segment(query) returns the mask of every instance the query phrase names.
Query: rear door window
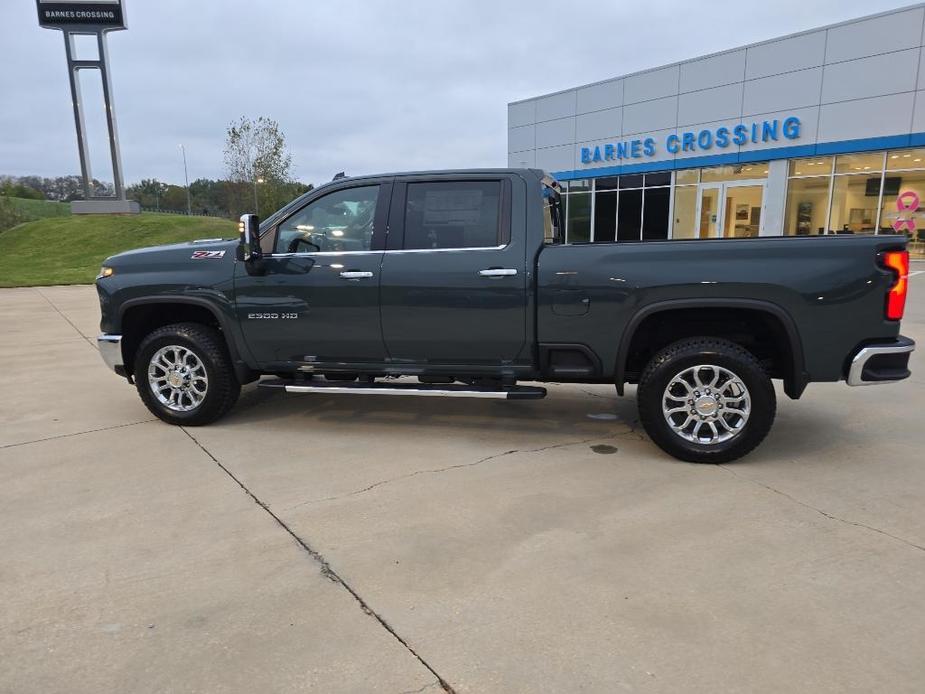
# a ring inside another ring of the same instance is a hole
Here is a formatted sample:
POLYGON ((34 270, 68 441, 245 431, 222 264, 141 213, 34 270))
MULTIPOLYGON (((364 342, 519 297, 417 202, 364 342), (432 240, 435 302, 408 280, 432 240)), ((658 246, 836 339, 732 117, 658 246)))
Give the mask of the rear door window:
POLYGON ((412 183, 407 184, 403 249, 413 249, 489 248, 501 245, 501 181, 444 181, 440 182, 412 183))

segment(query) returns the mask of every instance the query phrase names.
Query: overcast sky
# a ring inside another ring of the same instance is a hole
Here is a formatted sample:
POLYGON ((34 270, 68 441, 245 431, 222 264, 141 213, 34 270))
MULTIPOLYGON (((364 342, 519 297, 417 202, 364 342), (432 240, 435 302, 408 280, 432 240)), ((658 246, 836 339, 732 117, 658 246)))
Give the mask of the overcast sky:
MULTIPOLYGON (((186 145, 190 179, 221 177, 224 130, 237 116, 267 116, 279 122, 293 154, 294 176, 306 182, 324 182, 341 169, 353 174, 412 169, 506 165, 506 106, 508 102, 906 5, 882 0, 728 0, 716 1, 664 0, 595 2, 486 0, 402 2, 179 0, 125 0, 129 30, 109 34, 112 77, 126 182, 151 177, 182 184, 183 172, 178 143, 186 145)), ((53 176, 80 172, 61 33, 39 28, 34 0, 0 0, 0 42, 4 57, 0 78, 0 174, 53 176)), ((93 125, 94 175, 111 181, 106 158, 102 109, 93 125)))

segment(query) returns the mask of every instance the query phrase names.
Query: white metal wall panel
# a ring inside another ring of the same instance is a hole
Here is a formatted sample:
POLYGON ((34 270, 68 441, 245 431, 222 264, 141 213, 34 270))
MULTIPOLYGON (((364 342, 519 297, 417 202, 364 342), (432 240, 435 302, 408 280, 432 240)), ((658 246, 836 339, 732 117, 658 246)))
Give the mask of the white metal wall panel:
POLYGON ((514 103, 508 105, 508 127, 511 128, 532 124, 535 122, 536 100, 531 100, 527 101, 514 103))
POLYGON ((922 7, 869 18, 828 29, 825 60, 826 64, 880 54, 886 52, 916 47, 920 45, 925 11, 922 7))
POLYGON ((914 108, 912 122, 912 132, 925 132, 925 91, 917 91, 915 97, 914 108))
POLYGON ((679 95, 678 116, 677 125, 682 126, 698 124, 716 120, 724 120, 740 116, 742 104, 743 83, 737 83, 679 95))
POLYGON ((509 129, 508 138, 508 150, 516 152, 535 148, 535 125, 528 125, 509 129))
POLYGON ((623 135, 625 136, 643 132, 647 130, 655 130, 669 128, 676 126, 678 96, 664 98, 628 105, 623 107, 623 135))
POLYGON ((576 138, 580 141, 613 138, 620 138, 622 131, 623 108, 613 108, 584 114, 577 116, 576 131, 576 138))
POLYGON ((575 115, 576 103, 576 94, 575 90, 572 90, 536 99, 536 122, 539 122, 573 116, 575 115))
POLYGON ((907 93, 829 104, 821 106, 818 140, 822 142, 878 137, 887 134, 908 133, 910 126, 910 115, 913 109, 914 93, 907 93))
POLYGON ((678 94, 679 65, 674 65, 627 77, 624 81, 624 104, 631 104, 678 94))
POLYGON ((753 46, 747 47, 746 70, 746 79, 753 79, 823 65, 825 54, 826 31, 819 31, 786 38, 753 46))
POLYGON ((744 88, 743 115, 747 116, 781 110, 805 107, 818 104, 822 85, 822 67, 818 67, 747 81, 744 88))
POLYGON ((915 90, 920 49, 917 47, 912 49, 828 65, 824 69, 822 96, 822 103, 826 103, 898 93, 915 90))
POLYGON ((684 63, 680 67, 680 92, 695 91, 740 82, 744 79, 746 51, 743 49, 684 63))
POLYGON ((577 91, 577 112, 581 114, 623 106, 624 81, 618 79, 582 88, 577 91))
POLYGON ((537 149, 535 155, 535 163, 536 167, 549 171, 566 170, 574 169, 576 160, 574 154, 574 145, 561 146, 544 149, 537 149))
POLYGON ((536 124, 535 145, 538 149, 552 146, 575 143, 575 118, 566 118, 548 121, 540 122, 536 124))
POLYGON ((508 158, 508 166, 514 168, 533 168, 535 165, 535 150, 532 149, 527 151, 509 153, 508 158))

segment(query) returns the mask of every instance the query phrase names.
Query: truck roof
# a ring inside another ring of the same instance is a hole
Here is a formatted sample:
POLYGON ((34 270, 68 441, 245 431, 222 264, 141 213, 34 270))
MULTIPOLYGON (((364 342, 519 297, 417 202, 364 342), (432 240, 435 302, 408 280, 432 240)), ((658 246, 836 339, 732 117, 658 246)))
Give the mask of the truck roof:
POLYGON ((429 176, 461 174, 468 175, 490 174, 492 175, 508 173, 525 174, 541 178, 547 173, 539 169, 519 167, 514 168, 506 167, 499 168, 481 168, 459 169, 426 170, 412 171, 387 172, 354 176, 341 176, 318 186, 318 188, 337 182, 346 181, 356 181, 377 178, 396 176, 429 176))

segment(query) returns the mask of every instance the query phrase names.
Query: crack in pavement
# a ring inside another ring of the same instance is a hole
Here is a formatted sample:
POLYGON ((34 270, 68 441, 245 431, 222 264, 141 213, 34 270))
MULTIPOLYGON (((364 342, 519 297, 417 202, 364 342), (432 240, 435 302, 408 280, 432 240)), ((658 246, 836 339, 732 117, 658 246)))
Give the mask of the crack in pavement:
POLYGON ((513 449, 490 455, 472 462, 456 464, 434 469, 419 470, 376 482, 366 487, 342 494, 316 499, 310 499, 285 508, 286 511, 307 505, 338 500, 366 493, 382 486, 425 474, 437 474, 458 469, 474 467, 493 460, 519 453, 532 453, 588 443, 592 441, 603 441, 630 435, 636 434, 635 427, 629 424, 629 431, 609 436, 597 436, 575 441, 554 444, 532 449, 513 449))
POLYGON ((108 426, 89 430, 57 435, 23 442, 0 445, 0 449, 10 448, 59 439, 106 431, 159 421, 155 418, 122 424, 108 426))
POLYGON ((88 342, 88 343, 93 349, 98 350, 98 349, 93 340, 89 337, 83 334, 71 320, 37 287, 32 288, 70 325, 78 334, 82 339, 88 342))
POLYGON ((404 690, 398 694, 418 694, 432 687, 436 686, 440 686, 440 682, 434 681, 423 686, 417 689, 411 690, 404 690))
POLYGON ((348 592, 355 600, 364 613, 373 618, 421 664, 433 675, 443 690, 449 694, 454 694, 454 690, 421 655, 416 652, 405 639, 401 637, 387 621, 370 607, 357 591, 334 570, 324 556, 312 547, 278 516, 237 477, 184 427, 178 427, 229 477, 234 481, 251 500, 268 514, 279 526, 284 529, 308 555, 320 565, 322 575, 348 592))
POLYGON ((857 521, 842 518, 812 505, 774 487, 755 479, 741 474, 723 464, 719 464, 715 467, 720 468, 740 479, 749 482, 781 496, 803 507, 813 511, 831 520, 844 524, 868 530, 885 536, 920 551, 925 551, 925 547, 876 527, 857 521))

